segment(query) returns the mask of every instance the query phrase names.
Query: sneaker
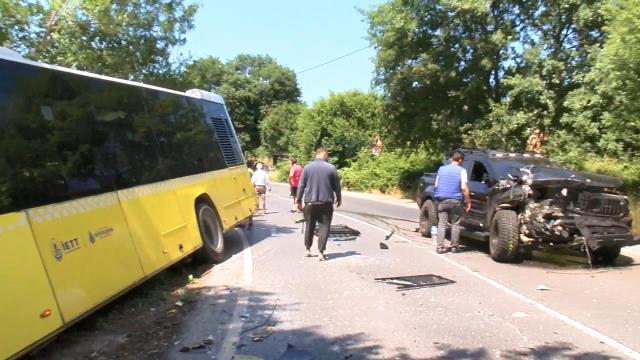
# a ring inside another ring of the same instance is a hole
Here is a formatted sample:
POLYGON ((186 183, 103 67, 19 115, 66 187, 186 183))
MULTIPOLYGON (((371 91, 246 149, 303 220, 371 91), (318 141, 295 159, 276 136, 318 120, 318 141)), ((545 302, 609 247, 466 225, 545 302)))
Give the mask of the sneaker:
POLYGON ((320 253, 319 256, 319 261, 323 261, 327 260, 327 257, 322 253, 320 253))
POLYGON ((436 253, 438 254, 442 254, 446 251, 445 250, 444 246, 438 246, 436 249, 436 253))
POLYGON ((312 255, 310 251, 311 250, 305 250, 304 256, 307 257, 312 257, 312 255))

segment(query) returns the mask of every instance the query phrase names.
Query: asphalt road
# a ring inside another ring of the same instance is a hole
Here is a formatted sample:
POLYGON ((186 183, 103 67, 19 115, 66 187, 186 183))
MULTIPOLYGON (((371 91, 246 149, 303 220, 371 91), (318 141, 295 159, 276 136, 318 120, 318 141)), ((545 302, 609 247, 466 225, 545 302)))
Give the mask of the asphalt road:
POLYGON ((190 317, 184 323, 183 336, 168 357, 172 359, 229 359, 236 355, 253 355, 266 359, 278 359, 289 344, 309 352, 317 359, 524 358, 640 358, 640 293, 638 287, 640 257, 634 249, 626 250, 614 266, 589 269, 584 257, 577 254, 538 253, 521 264, 498 264, 491 260, 485 245, 469 240, 464 253, 437 255, 431 241, 416 234, 417 207, 408 201, 379 196, 345 194, 342 207, 335 213, 333 224, 344 224, 362 232, 354 241, 329 241, 327 262, 318 262, 317 257, 305 258, 300 224, 293 223, 298 215, 290 213, 291 202, 285 185, 275 184, 267 200, 268 214, 255 216, 253 229, 233 232, 226 241, 230 258, 212 269, 201 281, 204 294, 190 317), (376 277, 435 274, 456 282, 436 287, 398 291, 395 285, 375 282, 376 277), (214 345, 184 353, 177 351, 181 346, 196 343, 209 337, 214 345), (389 246, 381 250, 380 241, 389 246))

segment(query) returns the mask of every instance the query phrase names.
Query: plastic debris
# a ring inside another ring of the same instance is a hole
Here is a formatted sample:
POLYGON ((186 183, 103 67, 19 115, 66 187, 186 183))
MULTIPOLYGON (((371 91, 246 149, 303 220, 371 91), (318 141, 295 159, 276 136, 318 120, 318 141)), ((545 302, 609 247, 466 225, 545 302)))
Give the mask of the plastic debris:
POLYGON ((536 288, 536 290, 545 291, 551 290, 552 289, 547 286, 543 284, 542 285, 538 285, 536 288))
POLYGON ((197 343, 190 346, 191 350, 194 350, 205 349, 206 347, 207 346, 202 343, 197 343))
POLYGON ((206 345, 210 346, 214 344, 214 341, 212 336, 209 336, 209 337, 203 340, 202 343, 206 345))
POLYGON ((261 342, 265 339, 272 335, 274 329, 270 326, 266 326, 266 327, 259 331, 254 332, 252 335, 252 340, 255 342, 261 342))
POLYGON ((399 286, 395 289, 399 291, 405 290, 436 286, 452 284, 456 282, 454 281, 437 275, 431 274, 424 275, 404 276, 397 277, 381 278, 375 278, 374 280, 382 282, 397 285, 399 286))
POLYGON ((176 301, 175 305, 179 307, 181 307, 185 304, 183 302, 179 300, 180 301, 176 301))
POLYGON ((385 240, 389 240, 394 234, 395 233, 395 229, 393 229, 389 234, 385 236, 385 240))

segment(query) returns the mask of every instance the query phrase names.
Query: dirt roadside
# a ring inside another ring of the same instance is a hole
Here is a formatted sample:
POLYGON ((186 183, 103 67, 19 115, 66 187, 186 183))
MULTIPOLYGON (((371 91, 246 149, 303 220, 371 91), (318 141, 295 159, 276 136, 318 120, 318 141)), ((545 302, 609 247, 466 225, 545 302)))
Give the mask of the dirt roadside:
POLYGON ((198 286, 198 279, 213 267, 210 265, 199 265, 187 260, 173 266, 157 275, 71 327, 56 337, 49 343, 23 358, 30 360, 40 360, 87 359, 100 360, 123 359, 155 359, 162 358, 170 348, 180 346, 178 338, 183 318, 194 309, 200 290, 198 286))

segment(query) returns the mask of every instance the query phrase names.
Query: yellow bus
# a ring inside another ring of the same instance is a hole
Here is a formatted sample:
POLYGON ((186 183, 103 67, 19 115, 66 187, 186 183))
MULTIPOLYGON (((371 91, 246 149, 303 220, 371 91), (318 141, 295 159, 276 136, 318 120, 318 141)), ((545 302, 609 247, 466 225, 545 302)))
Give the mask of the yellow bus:
POLYGON ((224 250, 223 233, 249 218, 257 206, 238 141, 222 97, 205 91, 191 90, 185 93, 30 61, 0 51, 0 359, 19 357, 94 310, 167 267, 191 254, 213 262, 220 260, 224 250))

